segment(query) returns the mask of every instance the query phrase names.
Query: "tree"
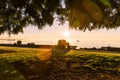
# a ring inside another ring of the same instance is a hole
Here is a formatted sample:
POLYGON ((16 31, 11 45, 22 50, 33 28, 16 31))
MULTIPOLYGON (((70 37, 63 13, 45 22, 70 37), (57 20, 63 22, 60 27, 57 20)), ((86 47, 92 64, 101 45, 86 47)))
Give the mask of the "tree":
POLYGON ((58 56, 58 57, 70 51, 70 44, 65 40, 58 40, 58 44, 57 45, 52 47, 52 53, 53 55, 51 56, 58 56))
POLYGON ((18 40, 17 43, 17 45, 21 45, 22 43, 22 41, 18 40))
POLYGON ((65 40, 58 40, 57 48, 58 47, 60 49, 68 49, 69 51, 70 47, 70 44, 65 40))
POLYGON ((120 26, 120 0, 0 0, 0 33, 8 32, 10 34, 18 34, 19 32, 23 32, 23 28, 30 24, 35 25, 37 25, 39 29, 42 29, 44 26, 49 25, 51 26, 53 24, 54 20, 54 19, 58 19, 58 21, 62 24, 64 24, 65 21, 69 21, 69 24, 70 28, 75 29, 81 30, 85 31, 86 29, 91 30, 105 28, 109 29, 116 28, 120 26))
POLYGON ((27 43, 28 46, 34 46, 36 44, 33 42, 31 43, 27 43))

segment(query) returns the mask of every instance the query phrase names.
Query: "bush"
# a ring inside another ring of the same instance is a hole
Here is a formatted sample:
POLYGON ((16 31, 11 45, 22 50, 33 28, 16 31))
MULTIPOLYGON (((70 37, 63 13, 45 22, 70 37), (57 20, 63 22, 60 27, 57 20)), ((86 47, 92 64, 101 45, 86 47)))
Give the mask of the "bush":
POLYGON ((17 43, 17 45, 21 45, 22 43, 22 41, 18 40, 17 43))
POLYGON ((69 50, 70 50, 70 45, 67 41, 66 43, 66 40, 59 40, 57 45, 56 48, 59 49, 64 50, 62 49, 69 50))
POLYGON ((67 40, 59 40, 57 45, 53 47, 52 48, 52 53, 54 57, 58 57, 62 56, 66 53, 70 51, 70 46, 68 42, 65 41, 67 40))
POLYGON ((14 45, 17 45, 15 42, 14 45))
POLYGON ((56 46, 52 47, 52 57, 57 57, 57 58, 62 56, 70 50, 66 49, 60 49, 56 46))
POLYGON ((97 48, 95 47, 93 47, 92 50, 97 50, 97 48))
POLYGON ((28 46, 34 46, 35 45, 34 41, 33 43, 27 43, 28 46))

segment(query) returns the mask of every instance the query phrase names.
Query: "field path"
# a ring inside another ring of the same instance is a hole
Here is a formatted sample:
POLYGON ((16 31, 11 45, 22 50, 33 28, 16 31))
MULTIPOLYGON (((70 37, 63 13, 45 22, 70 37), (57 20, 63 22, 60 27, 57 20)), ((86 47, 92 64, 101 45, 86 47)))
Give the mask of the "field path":
POLYGON ((49 60, 50 59, 52 54, 50 49, 42 49, 44 51, 40 51, 42 50, 40 49, 39 48, 37 55, 38 58, 40 58, 36 61, 30 60, 25 63, 24 63, 20 61, 15 62, 12 64, 17 70, 19 72, 26 78, 24 79, 31 80, 49 80, 49 76, 48 78, 50 71, 51 73, 52 67, 52 65, 50 64, 46 64, 49 60))
POLYGON ((41 54, 41 49, 39 52, 39 49, 37 55, 40 60, 45 61, 50 59, 52 54, 51 49, 45 49, 46 52, 42 53, 41 54))

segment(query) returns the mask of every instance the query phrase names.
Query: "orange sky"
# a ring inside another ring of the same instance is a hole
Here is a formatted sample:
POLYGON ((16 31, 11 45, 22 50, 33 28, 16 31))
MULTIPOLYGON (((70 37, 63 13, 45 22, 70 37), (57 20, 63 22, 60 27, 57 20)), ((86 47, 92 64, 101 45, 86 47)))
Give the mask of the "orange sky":
MULTIPOLYGON (((90 32, 90 31, 83 32, 83 31, 69 30, 69 29, 68 23, 67 23, 63 25, 57 25, 60 23, 56 22, 51 26, 52 27, 47 26, 41 30, 38 30, 37 27, 33 26, 31 26, 31 25, 24 29, 24 33, 22 35, 21 33, 17 35, 11 35, 10 39, 11 38, 14 39, 22 40, 23 43, 34 42, 37 44, 37 43, 42 44, 56 44, 59 39, 67 39, 67 41, 68 41, 73 45, 79 45, 81 47, 92 47, 96 46, 94 47, 109 46, 120 47, 120 28, 116 29, 106 30, 107 29, 95 30, 90 32), (64 33, 65 31, 69 31, 68 30, 70 31, 71 34, 69 36, 65 36, 64 33), (79 40, 79 42, 76 41, 79 40)), ((5 34, 0 35, 0 39, 5 38, 9 38, 9 36, 5 33, 5 34)), ((10 41, 1 41, 0 43, 10 43, 10 41)), ((11 43, 14 43, 12 40, 11 43)))

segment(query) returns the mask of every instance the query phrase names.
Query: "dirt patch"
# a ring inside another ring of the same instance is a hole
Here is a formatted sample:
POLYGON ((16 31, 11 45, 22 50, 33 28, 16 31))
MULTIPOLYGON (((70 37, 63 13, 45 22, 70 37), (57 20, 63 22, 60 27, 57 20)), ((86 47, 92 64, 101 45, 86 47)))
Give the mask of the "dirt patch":
POLYGON ((48 49, 48 51, 47 49, 45 53, 39 53, 42 51, 38 51, 37 56, 40 60, 45 61, 50 59, 52 54, 50 49, 48 49))

